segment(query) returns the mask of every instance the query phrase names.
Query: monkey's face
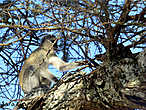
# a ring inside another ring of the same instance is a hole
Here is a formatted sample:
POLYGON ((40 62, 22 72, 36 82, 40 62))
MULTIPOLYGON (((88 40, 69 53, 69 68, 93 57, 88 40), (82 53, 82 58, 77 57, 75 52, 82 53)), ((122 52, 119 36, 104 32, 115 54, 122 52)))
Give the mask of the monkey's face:
POLYGON ((40 46, 47 49, 49 47, 51 47, 56 48, 57 46, 57 41, 54 45, 54 43, 56 39, 54 35, 47 35, 49 36, 44 36, 41 42, 41 45, 40 46))
POLYGON ((41 44, 46 40, 48 40, 52 42, 53 44, 56 39, 54 35, 47 35, 43 37, 41 43, 41 44))

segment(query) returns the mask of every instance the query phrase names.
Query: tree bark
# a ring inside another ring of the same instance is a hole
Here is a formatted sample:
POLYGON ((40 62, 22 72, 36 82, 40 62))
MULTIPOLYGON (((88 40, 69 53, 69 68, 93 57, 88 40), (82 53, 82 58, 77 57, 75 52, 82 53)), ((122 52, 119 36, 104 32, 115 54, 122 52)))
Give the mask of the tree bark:
POLYGON ((146 109, 146 48, 144 51, 140 53, 134 58, 124 58, 118 61, 114 61, 109 63, 103 63, 95 69, 95 70, 88 74, 86 74, 86 72, 79 71, 74 73, 72 72, 67 73, 52 89, 48 91, 48 93, 42 96, 38 97, 34 99, 30 101, 27 105, 27 109, 30 110, 35 109, 42 110, 40 109, 47 110, 128 110, 136 108, 145 109, 146 109))

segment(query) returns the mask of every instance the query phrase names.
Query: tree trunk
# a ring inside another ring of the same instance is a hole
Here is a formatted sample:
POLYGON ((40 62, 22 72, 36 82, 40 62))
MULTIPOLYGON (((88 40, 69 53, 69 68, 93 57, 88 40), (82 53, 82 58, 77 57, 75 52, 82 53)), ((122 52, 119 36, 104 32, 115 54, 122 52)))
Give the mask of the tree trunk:
POLYGON ((145 50, 137 55, 134 59, 132 58, 124 58, 118 61, 114 61, 107 64, 102 64, 89 74, 87 74, 84 72, 80 71, 75 73, 71 72, 67 73, 48 93, 42 96, 32 99, 36 101, 31 100, 27 106, 27 110, 35 109, 42 110, 40 109, 49 110, 108 110, 128 110, 136 108, 146 109, 146 48, 145 50))

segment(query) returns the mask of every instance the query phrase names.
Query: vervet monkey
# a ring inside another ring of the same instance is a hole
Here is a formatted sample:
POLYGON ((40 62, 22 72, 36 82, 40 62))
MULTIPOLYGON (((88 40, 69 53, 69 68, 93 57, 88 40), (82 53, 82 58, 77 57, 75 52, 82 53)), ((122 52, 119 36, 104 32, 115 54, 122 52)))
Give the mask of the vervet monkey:
POLYGON ((36 88, 41 86, 45 86, 49 88, 52 81, 57 82, 58 80, 48 69, 48 65, 52 64, 55 68, 61 71, 66 71, 77 67, 78 65, 79 67, 79 63, 74 63, 76 62, 71 63, 67 63, 62 60, 56 56, 55 52, 53 47, 54 45, 50 40, 51 35, 50 37, 47 37, 43 38, 41 45, 34 51, 31 54, 25 61, 22 67, 22 69, 20 73, 19 74, 19 82, 21 87, 24 92, 24 94, 27 94, 32 91, 33 88, 36 88))

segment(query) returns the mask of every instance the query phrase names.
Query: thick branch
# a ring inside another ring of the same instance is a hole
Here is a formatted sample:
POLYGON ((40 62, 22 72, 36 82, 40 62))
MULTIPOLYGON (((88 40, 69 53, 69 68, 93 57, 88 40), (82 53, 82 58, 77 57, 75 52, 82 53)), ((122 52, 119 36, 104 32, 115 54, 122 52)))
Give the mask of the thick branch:
POLYGON ((31 106, 28 108, 33 108, 33 110, 37 103, 38 107, 38 108, 46 110, 61 110, 59 109, 66 110, 66 109, 73 110, 101 110, 108 109, 112 110, 142 108, 146 108, 146 90, 145 92, 146 86, 146 68, 145 70, 146 64, 146 49, 145 51, 140 53, 136 58, 136 59, 129 58, 125 58, 117 62, 112 62, 109 64, 103 64, 99 67, 98 67, 88 75, 82 71, 74 73, 75 74, 69 73, 67 73, 47 94, 43 96, 37 97, 34 105, 34 101, 29 103, 27 106, 31 106))

